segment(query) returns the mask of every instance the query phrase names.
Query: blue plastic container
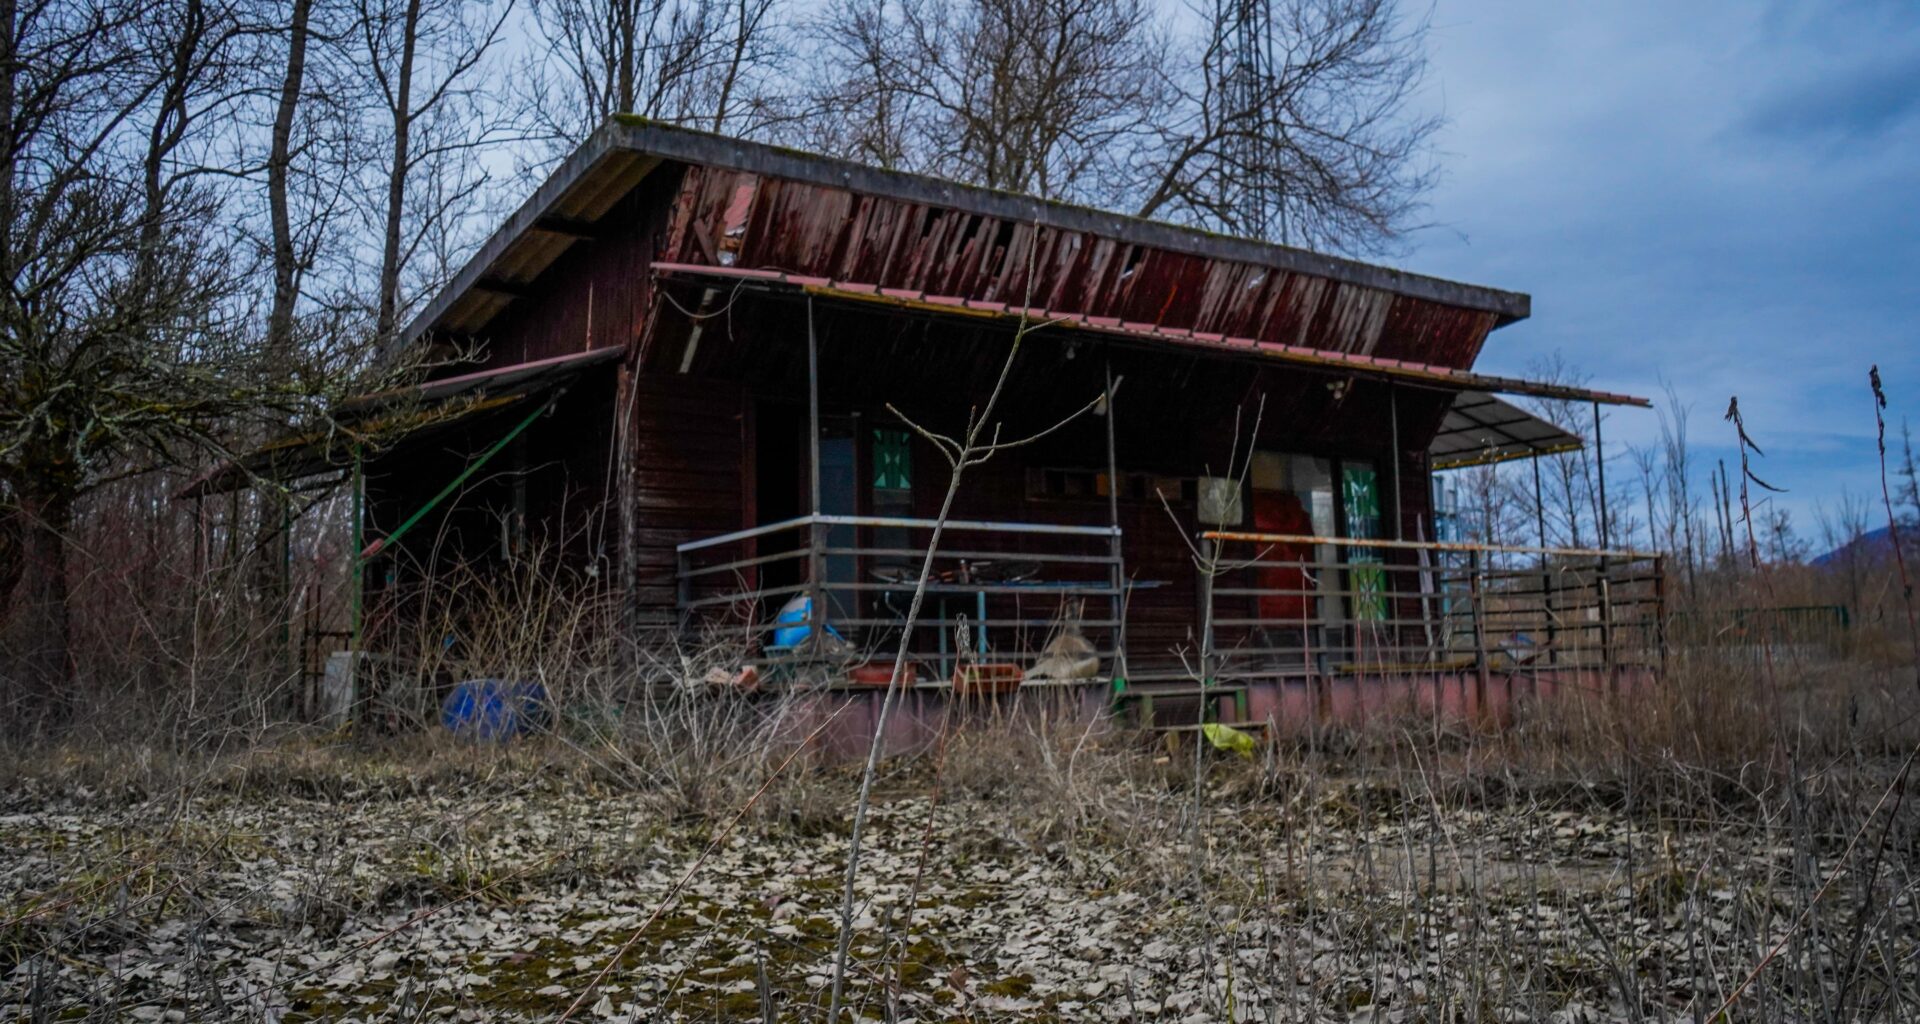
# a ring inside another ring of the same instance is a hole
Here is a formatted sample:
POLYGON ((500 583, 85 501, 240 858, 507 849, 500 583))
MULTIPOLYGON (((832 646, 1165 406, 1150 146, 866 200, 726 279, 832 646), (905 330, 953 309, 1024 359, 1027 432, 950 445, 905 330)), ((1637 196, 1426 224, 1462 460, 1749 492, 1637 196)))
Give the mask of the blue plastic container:
POLYGON ((478 741, 499 742, 532 732, 547 725, 549 718, 547 696, 543 687, 537 682, 517 682, 479 678, 457 683, 443 702, 441 719, 444 727, 457 736, 478 741))
MULTIPOLYGON (((776 618, 773 645, 782 648, 794 648, 803 643, 810 635, 811 598, 805 595, 796 595, 785 604, 776 618)), ((839 638, 837 631, 829 624, 824 627, 828 635, 839 638)))

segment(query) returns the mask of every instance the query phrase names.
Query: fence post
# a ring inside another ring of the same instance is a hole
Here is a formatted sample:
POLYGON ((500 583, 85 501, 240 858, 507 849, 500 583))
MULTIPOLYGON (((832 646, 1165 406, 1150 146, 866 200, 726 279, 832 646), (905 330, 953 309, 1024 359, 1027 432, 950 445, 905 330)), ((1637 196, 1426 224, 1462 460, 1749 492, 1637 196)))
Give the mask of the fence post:
POLYGON ((1609 692, 1617 695, 1619 689, 1616 660, 1614 619, 1610 580, 1610 564, 1608 556, 1599 557, 1596 580, 1596 590, 1601 618, 1602 665, 1609 692))
POLYGON ((1481 553, 1477 548, 1469 551, 1469 592, 1475 644, 1475 661, 1476 675, 1475 690, 1477 711, 1483 715, 1486 710, 1486 698, 1489 681, 1489 661, 1485 630, 1486 603, 1482 577, 1481 553))
POLYGON ((1666 559, 1664 555, 1656 555, 1653 560, 1655 599, 1655 641, 1657 645, 1660 677, 1662 682, 1666 680, 1669 668, 1668 659, 1668 591, 1666 569, 1666 559))

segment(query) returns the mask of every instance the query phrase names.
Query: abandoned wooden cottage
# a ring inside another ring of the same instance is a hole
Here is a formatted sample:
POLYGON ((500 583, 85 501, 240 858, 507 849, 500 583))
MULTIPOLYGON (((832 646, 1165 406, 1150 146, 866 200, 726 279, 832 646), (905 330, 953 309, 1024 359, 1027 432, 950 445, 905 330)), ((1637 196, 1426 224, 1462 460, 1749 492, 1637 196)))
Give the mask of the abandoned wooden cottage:
MULTIPOLYGON (((635 640, 739 644, 737 684, 811 688, 867 700, 887 683, 914 589, 926 585, 902 682, 924 703, 959 693, 1042 689, 1073 694, 1084 706, 1163 722, 1196 717, 1281 724, 1405 705, 1489 710, 1566 685, 1612 686, 1658 666, 1660 563, 1642 554, 1460 543, 1435 499, 1434 475, 1460 466, 1561 452, 1584 442, 1507 399, 1645 405, 1628 396, 1474 372, 1490 333, 1529 315, 1529 296, 634 120, 614 120, 569 157, 411 324, 405 343, 466 356, 405 395, 422 428, 358 450, 350 470, 339 442, 255 456, 280 475, 349 471, 363 491, 364 646, 398 643, 414 581, 451 561, 483 567, 540 544, 560 551, 582 578, 611 582, 635 640), (993 390, 1018 340, 994 414, 1001 440, 1035 438, 967 470, 925 581, 920 569, 950 477, 947 459, 921 431, 955 436, 993 390)), ((341 411, 370 418, 402 399, 388 394, 341 411)))

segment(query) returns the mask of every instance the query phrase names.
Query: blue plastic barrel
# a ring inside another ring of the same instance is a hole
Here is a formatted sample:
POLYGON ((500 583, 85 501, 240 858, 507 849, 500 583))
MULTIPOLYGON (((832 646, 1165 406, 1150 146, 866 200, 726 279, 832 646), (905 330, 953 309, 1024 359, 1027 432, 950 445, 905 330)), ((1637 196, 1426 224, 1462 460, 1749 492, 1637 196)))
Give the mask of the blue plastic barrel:
POLYGON ((457 683, 443 702, 441 718, 443 726, 455 735, 471 740, 496 742, 527 734, 546 725, 548 720, 547 694, 538 682, 517 682, 489 679, 477 679, 457 683))

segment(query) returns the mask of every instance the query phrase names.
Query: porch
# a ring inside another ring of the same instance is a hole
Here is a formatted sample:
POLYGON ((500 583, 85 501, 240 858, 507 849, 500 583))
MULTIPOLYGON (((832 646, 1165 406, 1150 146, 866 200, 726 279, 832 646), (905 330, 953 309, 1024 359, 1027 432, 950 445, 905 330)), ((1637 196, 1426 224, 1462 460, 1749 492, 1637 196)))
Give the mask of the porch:
POLYGON ((904 636, 907 655, 902 685, 920 691, 976 696, 1079 688, 1087 709, 1148 707, 1147 717, 1220 720, 1279 729, 1418 709, 1453 716, 1504 717, 1515 702, 1570 688, 1612 693, 1651 681, 1661 669, 1665 648, 1665 566, 1661 556, 1622 550, 1544 548, 1213 530, 1197 533, 1189 580, 1140 579, 1128 571, 1128 542, 1119 527, 956 520, 942 526, 918 615, 907 616, 936 520, 818 514, 680 544, 677 553, 678 610, 682 642, 730 649, 759 689, 882 690, 904 636), (1168 643, 1165 631, 1129 643, 1130 612, 1141 593, 1187 587, 1199 596, 1183 637, 1168 643))

